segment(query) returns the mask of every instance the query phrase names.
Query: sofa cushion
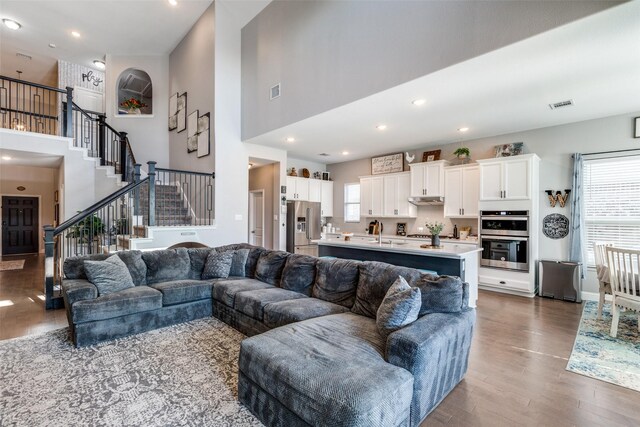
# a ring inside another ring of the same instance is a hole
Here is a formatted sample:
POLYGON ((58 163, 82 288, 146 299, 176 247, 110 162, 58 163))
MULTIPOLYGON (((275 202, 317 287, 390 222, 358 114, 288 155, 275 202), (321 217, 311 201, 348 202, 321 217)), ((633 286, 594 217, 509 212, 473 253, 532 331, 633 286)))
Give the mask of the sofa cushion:
POLYGON ((267 251, 267 249, 260 247, 251 247, 249 253, 245 267, 245 276, 251 278, 255 278, 256 270, 258 261, 260 257, 263 253, 267 251))
POLYGON ((416 282, 415 286, 421 290, 421 298, 422 302, 419 316, 430 313, 454 313, 459 312, 466 308, 468 304, 468 292, 465 292, 465 285, 459 277, 447 276, 440 276, 424 275, 421 279, 416 282))
POLYGON ((419 288, 411 288, 403 277, 399 277, 388 290, 377 312, 376 323, 378 330, 383 337, 387 337, 390 333, 410 324, 417 320, 421 305, 421 292, 419 288))
POLYGON ((250 250, 245 248, 246 249, 238 249, 227 251, 225 252, 230 252, 233 254, 230 272, 229 273, 230 276, 239 277, 244 277, 246 273, 245 271, 246 265, 250 250))
POLYGON ((157 250, 142 253, 142 258, 147 266, 147 285, 157 283, 185 279, 189 277, 190 271, 190 260, 188 252, 186 248, 179 248, 175 249, 157 250))
POLYGON ((387 426, 408 425, 413 389, 413 376, 406 370, 385 362, 383 354, 385 342, 377 330, 374 320, 350 313, 319 317, 280 327, 242 341, 239 362, 241 374, 272 395, 275 399, 310 425, 373 426, 387 426))
POLYGON ((278 286, 281 280, 282 272, 289 253, 282 251, 265 251, 260 256, 256 265, 255 278, 266 283, 276 286, 278 286))
POLYGON ((262 321, 264 316, 264 307, 268 304, 274 302, 300 299, 301 298, 307 298, 306 296, 297 292, 287 290, 274 287, 240 292, 235 295, 234 308, 238 311, 254 319, 262 321))
POLYGON ((298 299, 268 303, 264 308, 263 322, 270 328, 274 328, 300 321, 322 316, 347 312, 350 310, 345 307, 315 298, 298 299))
POLYGON ((118 255, 113 255, 103 261, 95 261, 87 260, 84 262, 85 266, 85 271, 90 282, 95 285, 98 291, 98 296, 106 295, 126 289, 135 286, 130 273, 125 264, 118 255))
POLYGON ((220 280, 214 282, 213 291, 213 298, 218 301, 232 308, 234 307, 235 298, 237 293, 251 290, 271 288, 275 288, 275 287, 266 283, 256 280, 257 279, 241 278, 243 279, 229 280, 220 280))
POLYGON ((215 252, 215 249, 211 248, 187 248, 188 253, 190 261, 190 269, 188 278, 195 280, 200 280, 205 266, 208 255, 212 252, 215 252))
POLYGON ((316 265, 317 272, 312 294, 313 297, 337 304, 351 309, 355 300, 357 286, 359 275, 359 266, 361 262, 352 260, 338 259, 328 259, 320 258, 316 265))
POLYGON ((397 266, 381 262, 371 261, 361 262, 359 269, 359 278, 354 306, 352 308, 352 312, 372 318, 376 318, 377 311, 387 291, 400 275, 407 281, 410 286, 415 286, 415 284, 422 274, 419 270, 407 267, 397 266))
POLYGON ((77 301, 94 299, 98 297, 98 291, 96 287, 87 280, 79 279, 64 279, 61 286, 67 307, 72 305, 77 301))
POLYGON ((224 278, 228 278, 231 268, 234 252, 232 251, 228 251, 226 252, 211 252, 208 256, 202 274, 202 280, 224 278))
POLYGON ((153 284, 151 287, 161 292, 163 296, 163 306, 167 306, 177 304, 211 298, 213 284, 211 281, 201 280, 180 280, 153 284))
POLYGON ((137 286, 90 300, 77 301, 72 307, 72 320, 74 324, 113 318, 135 313, 143 312, 158 309, 162 307, 162 293, 147 286, 137 286))
MULTIPOLYGON (((134 285, 138 286, 146 284, 146 277, 147 267, 142 258, 142 252, 138 250, 120 251, 117 254, 127 266, 133 280, 134 285)), ((87 255, 71 257, 66 258, 63 265, 63 271, 66 279, 87 279, 86 273, 84 267, 84 260, 102 261, 108 258, 111 254, 96 254, 92 255, 87 255)))
POLYGON ((318 258, 312 256, 297 254, 291 254, 287 259, 283 270, 280 285, 281 288, 302 293, 310 297, 312 291, 312 287, 314 283, 316 274, 316 265, 318 258))

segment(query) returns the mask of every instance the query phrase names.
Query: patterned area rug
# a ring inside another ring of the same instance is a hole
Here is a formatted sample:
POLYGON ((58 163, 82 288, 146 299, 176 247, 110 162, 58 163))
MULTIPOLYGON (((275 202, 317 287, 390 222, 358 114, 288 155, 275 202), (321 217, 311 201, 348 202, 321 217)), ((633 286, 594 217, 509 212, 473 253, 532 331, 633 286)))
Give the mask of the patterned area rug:
POLYGON ((638 316, 633 312, 622 312, 619 324, 617 338, 612 338, 609 334, 611 323, 610 304, 604 304, 602 320, 597 320, 597 302, 586 301, 575 343, 566 370, 635 390, 640 392, 640 334, 638 330, 638 316))
POLYGON ((25 260, 12 260, 10 261, 0 261, 0 271, 19 270, 23 269, 24 267, 25 260))
POLYGON ((70 426, 181 426, 196 425, 219 426, 262 426, 260 422, 237 401, 237 362, 242 334, 216 319, 208 318, 177 325, 90 347, 77 349, 71 344, 68 329, 62 329, 36 336, 24 337, 0 342, 0 425, 37 426, 63 425, 70 426))

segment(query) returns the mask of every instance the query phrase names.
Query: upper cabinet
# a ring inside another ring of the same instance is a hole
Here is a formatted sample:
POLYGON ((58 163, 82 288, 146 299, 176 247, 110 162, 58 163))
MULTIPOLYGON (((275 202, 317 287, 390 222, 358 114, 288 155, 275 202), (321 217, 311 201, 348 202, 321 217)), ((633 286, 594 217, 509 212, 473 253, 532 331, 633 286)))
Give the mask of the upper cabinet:
POLYGON ((374 176, 370 177, 366 177, 360 178, 360 191, 361 201, 360 205, 361 211, 361 216, 365 217, 374 216, 383 216, 383 202, 384 180, 383 176, 374 176))
POLYGON ((529 154, 511 157, 481 160, 478 160, 480 171, 480 200, 485 201, 508 200, 530 200, 532 196, 532 182, 538 178, 533 176, 535 170, 539 159, 535 154, 529 154))
POLYGON ((411 170, 410 174, 411 178, 411 197, 420 197, 431 196, 440 197, 444 196, 444 167, 450 164, 446 161, 436 161, 432 162, 415 163, 410 165, 411 170))
POLYGON ((334 185, 333 181, 322 181, 318 180, 321 184, 321 217, 333 217, 334 213, 333 211, 334 207, 333 197, 334 191, 334 185))
POLYGON ((475 165, 469 166, 456 166, 444 168, 444 180, 445 184, 444 197, 444 217, 469 217, 473 218, 478 216, 478 206, 480 186, 479 181, 479 166, 475 165))
POLYGON ((321 202, 322 190, 322 181, 318 179, 307 179, 303 178, 308 182, 308 189, 309 187, 308 196, 308 201, 313 202, 321 202))
POLYGON ((410 196, 411 176, 409 172, 404 172, 395 174, 387 175, 383 176, 383 216, 388 217, 417 217, 417 207, 407 201, 410 196))
POLYGON ((286 191, 287 200, 292 200, 309 201, 309 183, 310 179, 306 178, 295 177, 287 176, 287 193, 286 191))

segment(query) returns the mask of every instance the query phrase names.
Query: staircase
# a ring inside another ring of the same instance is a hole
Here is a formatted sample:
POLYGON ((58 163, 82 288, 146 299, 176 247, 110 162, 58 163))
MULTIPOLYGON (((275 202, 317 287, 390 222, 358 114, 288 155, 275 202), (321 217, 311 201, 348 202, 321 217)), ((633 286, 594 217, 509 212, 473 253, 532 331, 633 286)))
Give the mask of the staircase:
MULTIPOLYGON (((192 217, 186 204, 185 199, 179 187, 174 185, 160 185, 156 184, 155 205, 155 220, 156 226, 179 226, 192 225, 192 217)), ((144 219, 144 223, 148 225, 149 211, 149 196, 148 187, 144 187, 140 193, 140 213, 144 219)))

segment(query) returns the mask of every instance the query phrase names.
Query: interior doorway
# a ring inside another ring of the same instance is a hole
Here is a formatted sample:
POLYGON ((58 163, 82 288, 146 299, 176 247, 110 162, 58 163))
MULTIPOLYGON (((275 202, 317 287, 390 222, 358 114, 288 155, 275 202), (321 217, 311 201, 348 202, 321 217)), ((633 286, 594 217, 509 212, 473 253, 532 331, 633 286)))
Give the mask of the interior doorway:
POLYGON ((254 190, 249 192, 249 231, 248 242, 253 245, 260 246, 264 246, 265 205, 264 194, 264 190, 254 190))
POLYGON ((37 253, 39 249, 39 204, 38 197, 6 196, 2 196, 2 255, 8 255, 32 253, 37 253))

